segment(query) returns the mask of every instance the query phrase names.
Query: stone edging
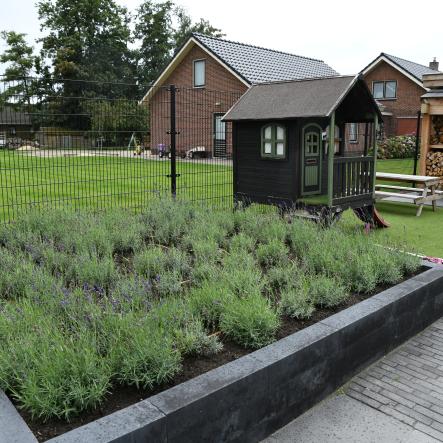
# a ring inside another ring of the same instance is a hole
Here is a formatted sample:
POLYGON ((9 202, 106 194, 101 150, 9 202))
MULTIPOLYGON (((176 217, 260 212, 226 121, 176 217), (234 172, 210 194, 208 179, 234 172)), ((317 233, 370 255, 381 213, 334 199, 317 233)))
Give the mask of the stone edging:
MULTIPOLYGON (((426 265, 427 271, 268 346, 169 389, 140 402, 50 440, 53 443, 93 442, 100 443, 178 442, 182 443, 211 442, 257 442, 284 425, 330 394, 359 371, 405 341, 443 315, 443 267, 426 265)), ((0 426, 0 442, 4 438, 2 426, 0 426)), ((0 396, 0 414, 2 400, 0 396)))

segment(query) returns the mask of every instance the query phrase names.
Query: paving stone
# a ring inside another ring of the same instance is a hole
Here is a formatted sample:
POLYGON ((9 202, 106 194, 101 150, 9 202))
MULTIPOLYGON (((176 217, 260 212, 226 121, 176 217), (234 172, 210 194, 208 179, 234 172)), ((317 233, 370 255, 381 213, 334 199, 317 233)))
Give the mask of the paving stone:
POLYGON ((358 375, 347 385, 346 390, 347 395, 397 420, 414 428, 439 441, 443 441, 443 319, 439 319, 436 323, 401 346, 358 375))
POLYGON ((423 424, 419 422, 417 422, 414 426, 415 429, 424 433, 434 438, 439 441, 443 441, 443 433, 429 426, 423 424))

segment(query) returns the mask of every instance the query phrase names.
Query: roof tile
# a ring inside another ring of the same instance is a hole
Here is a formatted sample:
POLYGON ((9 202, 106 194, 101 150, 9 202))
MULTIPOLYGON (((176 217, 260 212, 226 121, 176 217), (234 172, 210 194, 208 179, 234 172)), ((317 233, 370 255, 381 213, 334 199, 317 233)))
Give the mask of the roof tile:
POLYGON ((207 36, 202 34, 194 33, 194 37, 249 83, 255 84, 273 81, 298 79, 331 76, 337 75, 337 72, 321 60, 300 56, 278 51, 207 36))

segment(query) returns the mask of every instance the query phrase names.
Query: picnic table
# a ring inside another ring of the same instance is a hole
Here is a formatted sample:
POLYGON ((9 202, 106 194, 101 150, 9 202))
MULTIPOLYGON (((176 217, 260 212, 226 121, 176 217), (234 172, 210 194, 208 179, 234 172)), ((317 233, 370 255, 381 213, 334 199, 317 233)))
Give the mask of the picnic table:
POLYGON ((375 199, 378 200, 395 197, 413 201, 414 204, 418 205, 416 216, 420 216, 425 203, 432 202, 433 211, 436 211, 437 200, 443 200, 443 191, 436 189, 443 181, 443 177, 425 176, 380 172, 376 172, 376 179, 380 180, 404 183, 410 185, 406 186, 375 184, 375 199))

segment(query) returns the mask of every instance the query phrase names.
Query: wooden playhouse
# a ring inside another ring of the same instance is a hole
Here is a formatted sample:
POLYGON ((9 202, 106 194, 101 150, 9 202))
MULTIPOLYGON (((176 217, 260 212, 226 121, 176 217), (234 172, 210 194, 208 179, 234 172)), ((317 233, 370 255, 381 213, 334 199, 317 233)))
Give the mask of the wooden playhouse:
POLYGON ((251 87, 227 113, 223 120, 233 122, 233 148, 234 194, 236 202, 274 204, 282 207, 301 208, 312 213, 340 214, 344 209, 352 208, 363 214, 372 215, 374 199, 376 146, 376 134, 381 113, 366 84, 360 76, 338 76, 331 77, 259 84, 251 87), (350 124, 364 129, 364 146, 350 144, 347 135, 350 124))

